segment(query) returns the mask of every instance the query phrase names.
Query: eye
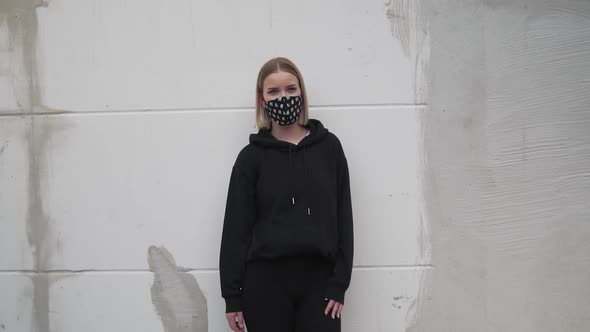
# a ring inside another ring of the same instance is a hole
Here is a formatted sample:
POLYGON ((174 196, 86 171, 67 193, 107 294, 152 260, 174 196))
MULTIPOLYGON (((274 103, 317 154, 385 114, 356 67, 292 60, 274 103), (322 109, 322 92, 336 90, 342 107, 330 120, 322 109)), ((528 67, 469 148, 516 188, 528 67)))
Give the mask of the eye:
POLYGON ((290 92, 292 92, 296 91, 296 88, 295 87, 292 87, 288 88, 289 93, 290 92))

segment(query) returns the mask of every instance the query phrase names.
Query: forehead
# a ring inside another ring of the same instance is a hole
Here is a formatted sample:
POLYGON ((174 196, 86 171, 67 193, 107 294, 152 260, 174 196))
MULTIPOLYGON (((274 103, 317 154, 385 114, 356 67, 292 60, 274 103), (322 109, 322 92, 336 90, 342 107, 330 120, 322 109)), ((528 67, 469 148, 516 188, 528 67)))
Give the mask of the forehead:
POLYGON ((296 76, 295 76, 290 73, 282 71, 278 71, 269 75, 263 82, 263 88, 277 87, 289 85, 294 84, 298 84, 298 80, 296 76))

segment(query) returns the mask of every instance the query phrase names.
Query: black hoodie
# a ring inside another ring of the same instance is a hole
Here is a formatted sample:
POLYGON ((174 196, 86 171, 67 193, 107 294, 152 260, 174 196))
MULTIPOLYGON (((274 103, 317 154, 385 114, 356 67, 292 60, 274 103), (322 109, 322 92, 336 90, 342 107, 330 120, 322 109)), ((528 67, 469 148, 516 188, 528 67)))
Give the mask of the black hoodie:
POLYGON ((241 297, 243 277, 247 261, 268 260, 284 257, 301 256, 321 256, 333 263, 334 271, 324 296, 344 304, 344 294, 350 284, 353 256, 353 225, 348 168, 346 158, 338 138, 327 130, 319 120, 310 119, 307 126, 310 132, 298 145, 278 140, 267 130, 261 130, 256 134, 250 135, 250 143, 241 150, 233 167, 228 190, 220 254, 220 269, 221 291, 226 303, 226 312, 242 311, 241 297))

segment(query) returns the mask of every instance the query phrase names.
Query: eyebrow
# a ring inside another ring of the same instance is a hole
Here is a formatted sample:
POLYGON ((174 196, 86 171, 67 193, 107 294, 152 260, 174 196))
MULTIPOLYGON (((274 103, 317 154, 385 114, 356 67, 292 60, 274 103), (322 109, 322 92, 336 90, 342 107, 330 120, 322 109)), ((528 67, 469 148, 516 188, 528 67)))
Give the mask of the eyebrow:
MULTIPOLYGON (((265 90, 267 91, 273 91, 278 90, 278 87, 270 87, 265 90)), ((285 87, 288 88, 296 88, 298 84, 294 83, 292 84, 291 84, 285 87)))
MULTIPOLYGON (((295 84, 291 84, 285 87, 289 88, 296 87, 297 87, 297 84, 293 83, 295 84)), ((268 88, 267 89, 267 90, 278 89, 277 87, 270 87, 268 88)))

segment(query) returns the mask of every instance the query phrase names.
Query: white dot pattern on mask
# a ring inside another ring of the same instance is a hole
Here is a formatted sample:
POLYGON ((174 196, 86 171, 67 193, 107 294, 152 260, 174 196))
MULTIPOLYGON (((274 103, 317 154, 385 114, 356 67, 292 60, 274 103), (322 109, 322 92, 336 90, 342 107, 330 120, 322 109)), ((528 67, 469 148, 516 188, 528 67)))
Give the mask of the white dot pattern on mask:
POLYGON ((270 117, 281 126, 289 125, 295 123, 301 112, 301 96, 296 96, 290 97, 284 96, 286 97, 280 97, 271 101, 267 102, 265 105, 265 110, 270 117))

